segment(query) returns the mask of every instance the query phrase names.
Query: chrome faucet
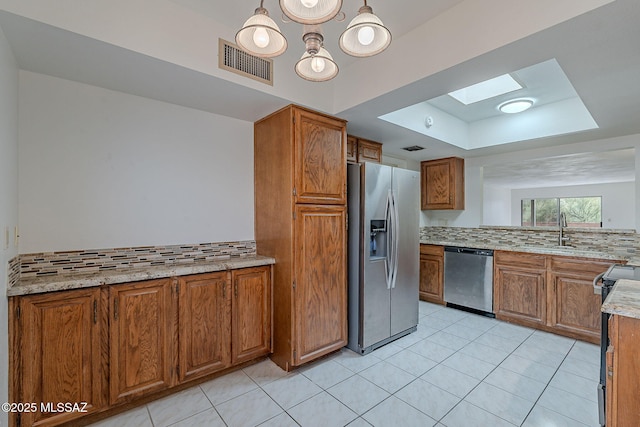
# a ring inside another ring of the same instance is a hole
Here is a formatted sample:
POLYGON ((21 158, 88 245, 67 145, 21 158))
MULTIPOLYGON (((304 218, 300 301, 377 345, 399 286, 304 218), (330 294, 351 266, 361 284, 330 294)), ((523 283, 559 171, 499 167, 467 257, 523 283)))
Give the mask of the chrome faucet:
POLYGON ((564 236, 564 227, 567 227, 566 214, 563 212, 561 212, 559 218, 558 224, 559 228, 559 236, 558 245, 561 246, 566 246, 566 242, 570 242, 570 238, 564 236))

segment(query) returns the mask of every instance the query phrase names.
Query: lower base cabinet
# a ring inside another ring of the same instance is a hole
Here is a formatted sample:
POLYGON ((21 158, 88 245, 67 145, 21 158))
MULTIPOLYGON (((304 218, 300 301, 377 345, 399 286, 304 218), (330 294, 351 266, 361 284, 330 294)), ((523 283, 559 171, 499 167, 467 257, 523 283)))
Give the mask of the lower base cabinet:
POLYGON ((262 268, 247 268, 249 269, 236 270, 232 272, 233 291, 232 306, 232 326, 231 363, 236 365, 270 353, 272 348, 271 293, 270 269, 262 268))
POLYGON ((101 339, 104 326, 101 316, 100 288, 93 288, 14 298, 10 300, 10 312, 14 314, 10 320, 11 355, 9 373, 13 377, 10 383, 10 402, 31 405, 19 414, 12 410, 9 421, 14 425, 31 426, 52 426, 70 421, 86 414, 79 412, 62 412, 57 410, 57 403, 74 402, 88 402, 84 410, 91 414, 103 408, 105 402, 102 376, 101 339))
POLYGON ((271 266, 262 266, 235 270, 41 294, 10 297, 10 402, 36 402, 38 406, 10 416, 10 426, 54 426, 137 400, 271 353, 271 266), (56 403, 87 402, 84 412, 56 412, 56 403))
POLYGON ((445 304, 443 291, 444 271, 444 246, 434 245, 420 244, 420 274, 419 293, 420 299, 433 303, 440 304, 445 304))
POLYGON ((637 374, 640 370, 640 327, 640 319, 617 315, 612 315, 609 320, 609 331, 610 345, 607 351, 606 364, 607 368, 606 389, 606 425, 620 427, 636 427, 640 419, 640 405, 638 405, 638 396, 640 396, 640 378, 637 374))
POLYGON ((598 344, 600 339, 600 318, 601 296, 594 294, 592 282, 596 275, 605 271, 611 264, 624 261, 607 260, 513 252, 497 251, 494 254, 494 309, 496 318, 598 344))
POLYGON ((231 365, 231 354, 229 350, 231 343, 231 288, 227 272, 215 273, 179 277, 179 363, 178 376, 180 382, 208 375, 226 368, 231 365))
POLYGON ((109 330, 110 353, 109 362, 110 384, 110 404, 123 403, 152 392, 164 390, 172 386, 174 382, 173 368, 173 337, 172 328, 173 324, 174 300, 172 292, 173 279, 159 279, 109 287, 109 297, 111 312, 109 330))
POLYGON ((546 280, 546 256, 542 255, 510 252, 496 252, 494 254, 494 311, 498 319, 510 321, 526 326, 535 328, 545 326, 547 312, 546 305, 547 301, 546 280))

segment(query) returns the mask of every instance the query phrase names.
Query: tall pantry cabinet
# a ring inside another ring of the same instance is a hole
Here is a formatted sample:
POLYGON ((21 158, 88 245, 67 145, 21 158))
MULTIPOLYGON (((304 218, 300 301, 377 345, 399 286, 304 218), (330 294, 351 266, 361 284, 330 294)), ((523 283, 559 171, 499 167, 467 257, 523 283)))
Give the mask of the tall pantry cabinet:
POLYGON ((286 371, 343 347, 347 341, 346 188, 346 121, 296 106, 290 105, 256 122, 254 126, 255 230, 257 249, 260 254, 275 258, 273 297, 274 327, 272 360, 286 371))

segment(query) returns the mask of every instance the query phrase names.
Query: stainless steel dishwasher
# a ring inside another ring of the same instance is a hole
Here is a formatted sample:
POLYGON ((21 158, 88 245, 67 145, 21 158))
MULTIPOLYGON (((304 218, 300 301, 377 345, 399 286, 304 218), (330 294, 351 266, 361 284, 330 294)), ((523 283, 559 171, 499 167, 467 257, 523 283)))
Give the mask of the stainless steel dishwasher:
POLYGON ((444 300, 449 304, 469 308, 487 313, 493 313, 493 250, 445 246, 444 251, 444 300))

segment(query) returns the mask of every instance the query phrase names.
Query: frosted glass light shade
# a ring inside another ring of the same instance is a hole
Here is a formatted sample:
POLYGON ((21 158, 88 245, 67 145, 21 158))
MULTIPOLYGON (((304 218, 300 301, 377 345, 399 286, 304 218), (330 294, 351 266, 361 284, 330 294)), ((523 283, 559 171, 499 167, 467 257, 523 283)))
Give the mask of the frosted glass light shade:
POLYGON ((287 47, 287 42, 276 23, 268 16, 268 12, 263 8, 257 8, 254 15, 249 18, 237 33, 235 39, 237 44, 244 50, 258 57, 274 57, 283 53, 287 47))
POLYGON ((290 19, 295 22, 308 25, 319 24, 326 22, 332 19, 340 12, 342 5, 342 0, 319 0, 315 1, 289 0, 280 0, 279 2, 283 13, 290 19))
POLYGON ((338 67, 329 53, 326 49, 320 48, 317 54, 312 55, 308 52, 305 52, 295 66, 295 70, 298 75, 304 79, 311 81, 318 82, 330 80, 334 78, 338 73, 338 67))
POLYGON ((517 99, 515 100, 511 100, 503 103, 498 106, 499 110, 504 113, 510 114, 514 114, 522 112, 527 110, 533 106, 533 101, 529 99, 517 99))
POLYGON ((366 57, 375 55, 385 50, 391 44, 391 33, 377 16, 372 13, 372 9, 368 6, 364 6, 360 8, 358 15, 349 23, 347 28, 340 37, 339 42, 340 48, 346 53, 352 56, 359 57, 366 57))

